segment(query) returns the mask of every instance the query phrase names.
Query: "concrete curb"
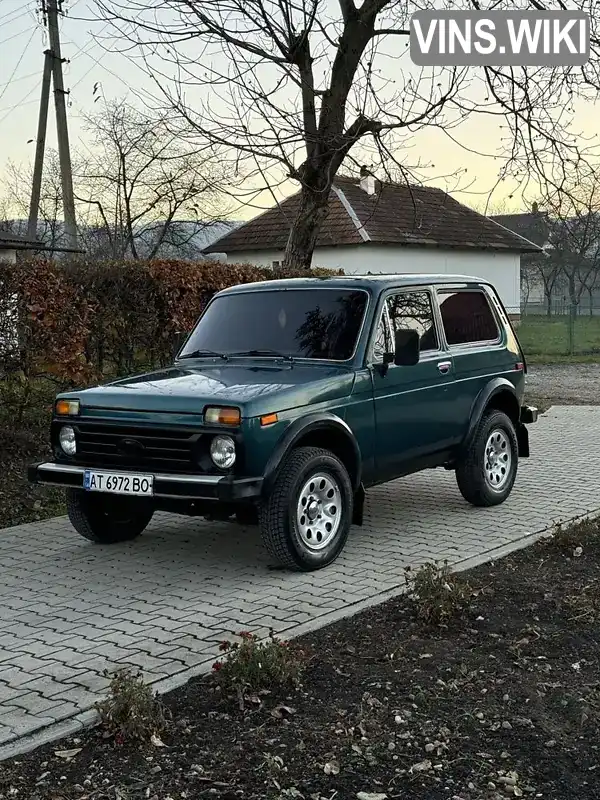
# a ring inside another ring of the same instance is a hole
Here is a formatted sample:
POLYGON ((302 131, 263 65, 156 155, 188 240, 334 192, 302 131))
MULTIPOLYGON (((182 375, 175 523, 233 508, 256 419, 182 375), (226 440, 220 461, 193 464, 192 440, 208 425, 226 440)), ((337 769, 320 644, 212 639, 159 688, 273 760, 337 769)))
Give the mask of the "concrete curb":
MULTIPOLYGON (((17 737, 0 747, 0 762, 29 752, 43 745, 62 739, 74 736, 86 728, 94 726, 98 721, 98 712, 92 706, 67 719, 51 724, 23 737, 17 737)), ((600 515, 600 507, 586 513, 560 520, 551 521, 544 529, 525 534, 520 538, 465 559, 449 562, 452 571, 461 572, 498 559, 526 547, 544 537, 559 521, 566 524, 600 515)), ((392 588, 309 621, 301 625, 291 626, 278 632, 292 638, 296 638, 352 616, 366 609, 380 604, 405 592, 404 581, 392 588)), ((165 694, 186 684, 193 678, 209 673, 215 657, 211 655, 202 663, 167 678, 155 682, 151 685, 160 694, 165 694)))

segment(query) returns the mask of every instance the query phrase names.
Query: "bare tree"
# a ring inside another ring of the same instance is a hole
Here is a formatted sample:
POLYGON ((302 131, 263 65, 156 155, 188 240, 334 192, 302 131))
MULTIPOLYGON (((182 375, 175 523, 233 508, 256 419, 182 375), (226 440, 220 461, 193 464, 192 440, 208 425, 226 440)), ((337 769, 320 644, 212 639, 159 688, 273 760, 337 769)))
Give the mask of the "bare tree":
POLYGON ((568 292, 570 313, 573 318, 578 314, 582 296, 587 292, 590 299, 590 310, 592 306, 593 291, 598 282, 600 271, 600 176, 591 170, 586 176, 582 177, 566 193, 549 197, 544 200, 553 221, 551 239, 555 262, 564 277, 568 292))
MULTIPOLYGON (((334 176, 350 153, 374 153, 378 162, 394 162, 404 176, 410 172, 406 151, 407 140, 425 126, 436 126, 453 138, 452 130, 474 113, 494 116, 505 129, 502 174, 512 174, 523 180, 545 176, 558 188, 586 155, 587 143, 569 135, 573 97, 587 94, 595 96, 599 84, 596 34, 592 61, 582 70, 504 68, 419 70, 406 58, 410 14, 425 7, 480 8, 479 0, 459 0, 450 4, 426 0, 301 0, 96 0, 104 19, 116 26, 130 50, 133 40, 160 95, 181 122, 182 134, 192 131, 237 154, 238 163, 250 164, 269 183, 285 176, 301 184, 301 200, 286 248, 286 267, 309 267, 334 176)), ((542 2, 523 0, 518 7, 542 9, 542 2)), ((499 0, 492 7, 514 9, 514 2, 499 0)), ((546 8, 561 8, 564 0, 547 0, 546 8)), ((592 8, 593 0, 579 0, 577 8, 592 8)))
POLYGON ((165 115, 154 115, 133 109, 124 101, 105 102, 101 109, 87 118, 85 124, 91 139, 85 155, 78 158, 75 169, 75 194, 80 207, 87 206, 84 242, 87 250, 115 258, 154 258, 164 250, 185 251, 199 231, 222 217, 228 211, 219 190, 225 179, 226 169, 211 147, 193 147, 181 140, 169 127, 165 115))
MULTIPOLYGON (((37 234, 38 240, 52 250, 65 245, 65 234, 62 216, 62 189, 58 152, 50 148, 46 154, 42 179, 37 234)), ((33 171, 31 165, 23 165, 9 161, 5 169, 4 177, 0 183, 2 194, 2 215, 11 231, 18 235, 26 235, 33 171)))

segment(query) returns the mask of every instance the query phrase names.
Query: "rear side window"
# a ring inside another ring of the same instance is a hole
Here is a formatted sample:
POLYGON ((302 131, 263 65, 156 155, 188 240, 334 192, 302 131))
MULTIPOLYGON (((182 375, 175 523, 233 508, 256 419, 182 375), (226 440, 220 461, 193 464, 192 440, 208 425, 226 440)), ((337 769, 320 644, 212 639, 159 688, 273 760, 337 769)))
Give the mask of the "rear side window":
POLYGON ((448 345, 456 345, 495 341, 499 340, 499 329, 487 298, 482 291, 463 291, 453 292, 439 291, 439 300, 442 319, 448 345))

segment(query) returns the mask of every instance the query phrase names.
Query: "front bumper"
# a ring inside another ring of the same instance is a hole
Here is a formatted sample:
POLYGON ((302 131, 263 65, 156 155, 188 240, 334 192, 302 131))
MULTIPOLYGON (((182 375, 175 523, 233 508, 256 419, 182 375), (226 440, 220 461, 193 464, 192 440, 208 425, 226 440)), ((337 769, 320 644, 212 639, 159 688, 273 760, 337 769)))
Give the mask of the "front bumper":
MULTIPOLYGON (((193 499, 213 500, 223 502, 241 502, 255 500, 261 495, 263 478, 233 478, 229 476, 154 473, 154 497, 174 499, 193 499)), ((33 463, 28 469, 28 478, 30 482, 38 484, 60 486, 67 488, 83 489, 83 478, 86 467, 54 462, 33 463)), ((118 474, 125 473, 129 470, 117 469, 118 474)), ((134 475, 138 471, 131 471, 134 475)))

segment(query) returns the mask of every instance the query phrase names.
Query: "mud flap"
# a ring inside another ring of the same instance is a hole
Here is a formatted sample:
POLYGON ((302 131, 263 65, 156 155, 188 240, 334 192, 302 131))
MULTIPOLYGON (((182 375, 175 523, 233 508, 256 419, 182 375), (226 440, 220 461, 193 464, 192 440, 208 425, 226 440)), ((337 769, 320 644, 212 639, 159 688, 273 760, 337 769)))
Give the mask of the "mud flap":
POLYGON ((354 503, 352 524, 362 526, 364 517, 364 507, 366 494, 363 486, 361 483, 354 495, 354 503))
POLYGON ((525 458, 530 456, 529 439, 529 433, 526 425, 521 422, 518 425, 516 430, 518 443, 518 454, 520 458, 525 458))

